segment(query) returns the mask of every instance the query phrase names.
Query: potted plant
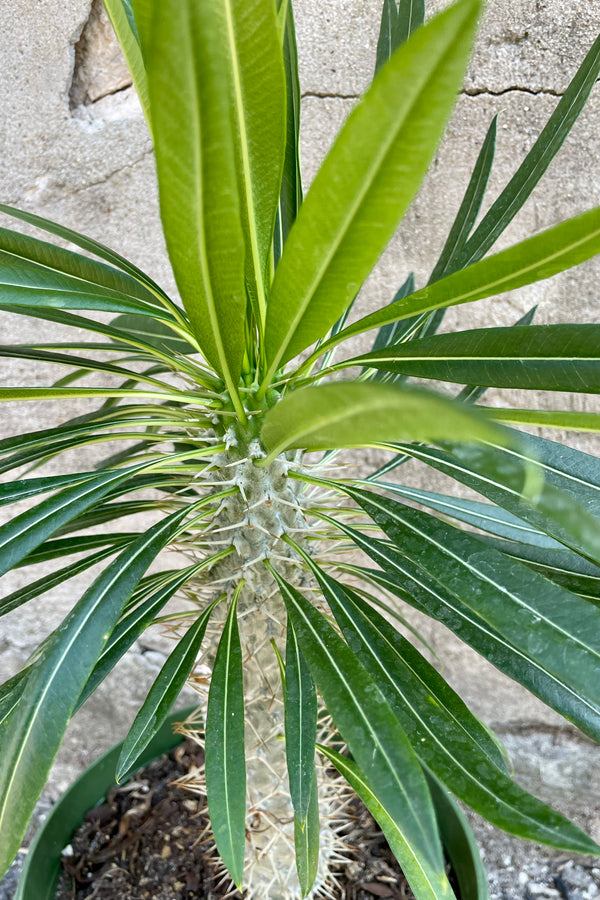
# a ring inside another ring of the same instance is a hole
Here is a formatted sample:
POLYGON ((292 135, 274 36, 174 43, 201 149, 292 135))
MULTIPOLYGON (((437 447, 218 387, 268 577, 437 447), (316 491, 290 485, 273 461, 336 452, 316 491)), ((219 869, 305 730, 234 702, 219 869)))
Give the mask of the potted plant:
POLYGON ((337 770, 364 801, 385 834, 419 900, 451 898, 432 795, 446 790, 506 831, 573 852, 597 853, 593 840, 512 781, 497 741, 414 644, 393 626, 396 598, 433 617, 594 739, 600 736, 598 568, 600 564, 600 461, 519 429, 520 425, 600 431, 596 413, 487 407, 479 401, 488 386, 560 392, 600 390, 600 326, 594 324, 534 325, 531 313, 512 327, 440 332, 444 310, 533 283, 586 260, 600 250, 600 210, 594 209, 498 253, 488 252, 539 181, 579 113, 600 71, 599 38, 517 172, 476 226, 494 155, 495 122, 490 126, 463 202, 428 284, 417 289, 410 275, 392 300, 371 314, 351 320, 356 295, 413 199, 441 137, 463 78, 480 10, 480 0, 461 0, 426 23, 417 0, 385 0, 373 85, 352 112, 303 200, 298 157, 299 95, 291 0, 262 0, 104 0, 131 69, 154 142, 163 228, 182 304, 116 252, 53 222, 4 206, 1 211, 79 247, 82 253, 9 230, 0 231, 1 308, 89 332, 90 340, 2 347, 2 355, 68 367, 69 374, 51 387, 2 387, 0 400, 97 398, 96 411, 1 443, 4 472, 39 464, 75 447, 110 441, 104 461, 93 470, 20 477, 1 488, 4 505, 29 498, 33 505, 0 529, 0 571, 53 558, 57 571, 0 601, 2 614, 104 559, 107 565, 25 668, 0 688, 0 867, 11 862, 70 718, 147 626, 167 617, 177 641, 124 741, 115 774, 126 778, 156 733, 199 658, 211 669, 205 715, 206 793, 216 848, 234 883, 259 898, 294 897, 326 889, 339 809, 337 770), (478 502, 405 487, 395 478, 410 459, 419 461, 483 495, 478 502), (385 448, 388 461, 361 479, 339 467, 338 452, 361 447, 385 448), (153 513, 152 523, 141 533, 123 532, 120 519, 134 511, 153 513), (165 548, 180 553, 181 566, 145 574, 165 548), (347 340, 361 334, 368 340, 365 351, 348 350, 347 340), (105 376, 104 387, 80 383, 91 372, 105 376), (445 383, 444 389, 415 386, 411 377, 445 383), (186 601, 178 612, 163 610, 173 596, 186 601))

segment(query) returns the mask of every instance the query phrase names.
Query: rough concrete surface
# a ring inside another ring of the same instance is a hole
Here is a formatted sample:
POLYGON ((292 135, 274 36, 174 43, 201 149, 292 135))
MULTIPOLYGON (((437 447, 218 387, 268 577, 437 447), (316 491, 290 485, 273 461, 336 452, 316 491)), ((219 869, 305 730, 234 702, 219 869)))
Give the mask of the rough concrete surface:
MULTIPOLYGON (((0 201, 26 208, 100 239, 137 263, 169 290, 175 289, 159 226, 151 141, 120 52, 97 0, 1 0, 0 9, 0 201)), ((488 196, 493 200, 530 147, 600 29, 600 3, 582 0, 497 0, 490 2, 454 118, 416 202, 361 295, 359 311, 387 302, 411 270, 422 285, 434 264, 462 196, 491 116, 500 114, 497 155, 488 196)), ((600 836, 600 772, 596 750, 538 702, 438 630, 423 622, 423 629, 444 663, 445 672, 481 716, 500 731, 514 756, 516 776, 600 836)), ((333 137, 372 76, 380 0, 295 0, 303 100, 302 153, 305 180, 308 186, 333 137)), ((159 635, 145 639, 74 720, 52 774, 46 798, 52 801, 79 769, 123 735, 165 651, 159 635)), ((498 246, 503 246, 600 203, 600 91, 598 87, 545 178, 498 246)), ((590 861, 577 861, 513 840, 477 823, 490 873, 492 900, 543 897, 591 900, 600 894, 600 872, 590 861)), ((448 329, 460 320, 476 325, 513 322, 530 306, 540 304, 539 321, 598 321, 598 259, 541 284, 448 315, 448 329)), ((0 627, 0 680, 12 674, 71 605, 83 581, 75 579, 22 615, 5 616, 0 627)), ((74 402, 55 410, 47 404, 5 405, 0 426, 3 435, 46 426, 85 407, 74 402)), ((26 341, 47 334, 47 325, 3 313, 3 341, 26 341)), ((0 378, 3 384, 45 383, 50 373, 5 360, 0 378)), ((600 452, 597 439, 568 436, 578 446, 600 452)), ((573 409, 598 409, 592 398, 573 399, 573 409)), ((0 885, 0 900, 12 898, 13 886, 0 885)), ((414 481, 431 487, 430 476, 415 472, 414 481)), ((8 591, 22 583, 22 572, 9 579, 8 591)), ((447 5, 447 0, 430 0, 431 13, 447 5)), ((495 392, 490 402, 500 402, 510 394, 495 392)))

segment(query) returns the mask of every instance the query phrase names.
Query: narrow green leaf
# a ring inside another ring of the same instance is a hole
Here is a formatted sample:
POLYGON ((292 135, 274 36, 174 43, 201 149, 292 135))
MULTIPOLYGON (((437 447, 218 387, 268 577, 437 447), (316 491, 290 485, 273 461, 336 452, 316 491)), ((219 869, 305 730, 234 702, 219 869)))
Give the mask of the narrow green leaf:
POLYGON ((283 40, 283 60, 285 72, 286 94, 286 134, 285 155, 282 176, 281 192, 274 236, 274 264, 277 265, 290 230, 296 218, 302 202, 302 188, 299 153, 299 138, 301 107, 301 96, 298 71, 298 60, 292 2, 288 0, 285 11, 285 20, 283 40))
POLYGON ((591 412, 580 412, 571 410, 507 409, 492 407, 478 407, 483 410, 494 420, 509 425, 549 428, 571 431, 594 433, 600 433, 600 414, 591 412))
POLYGON ((72 474, 49 476, 38 478, 31 478, 18 481, 8 482, 0 485, 0 506, 5 505, 65 487, 80 483, 97 477, 98 472, 84 472, 72 474))
POLYGON ((52 399, 61 399, 69 397, 94 397, 98 398, 121 397, 128 397, 134 399, 152 399, 163 402, 171 401, 173 402, 197 404, 202 400, 202 393, 187 392, 166 389, 162 391, 153 391, 133 389, 107 388, 57 387, 8 387, 0 389, 0 401, 52 399))
POLYGON ((297 448, 316 450, 371 446, 399 440, 432 441, 446 440, 459 432, 464 440, 470 441, 498 439, 500 432, 494 432, 491 423, 469 407, 454 402, 438 394, 414 388, 407 389, 375 383, 361 383, 348 381, 309 387, 289 394, 268 412, 263 423, 262 438, 271 459, 287 449, 297 448))
MULTIPOLYGON (((155 346, 143 343, 140 339, 107 324, 65 311, 48 307, 26 306, 13 306, 0 303, 0 310, 18 315, 23 315, 43 321, 48 321, 89 332, 102 334, 117 342, 134 348, 147 354, 149 358, 162 360, 172 369, 184 370, 189 372, 191 365, 180 357, 175 357, 171 354, 164 354, 155 346)), ((192 370, 197 382, 204 385, 209 380, 218 386, 219 382, 213 377, 212 379, 200 377, 198 367, 194 366, 192 370)))
POLYGON ((52 540, 46 540, 19 562, 15 568, 19 568, 55 560, 62 557, 85 552, 90 549, 95 549, 109 544, 121 549, 138 536, 138 532, 122 532, 109 534, 80 535, 52 540))
POLYGON ((141 315, 121 315, 112 320, 111 325, 133 337, 138 337, 146 344, 156 348, 163 352, 183 354, 197 353, 196 348, 174 331, 165 323, 155 318, 141 315))
POLYGON ((347 486, 346 491, 387 534, 399 554, 412 560, 444 590, 457 596, 478 616, 528 655, 541 656, 546 668, 595 703, 600 703, 600 612, 592 605, 558 587, 525 567, 509 561, 491 548, 487 549, 478 539, 422 512, 376 494, 347 486))
POLYGON ((138 35, 133 12, 131 0, 102 0, 123 51, 136 88, 147 123, 151 129, 151 126, 147 79, 138 35))
POLYGON ((117 765, 115 777, 118 782, 124 779, 133 768, 142 753, 166 719, 196 662, 211 613, 219 599, 217 599, 204 611, 189 629, 170 654, 153 684, 124 741, 117 765))
MULTIPOLYGON (((155 591, 143 602, 139 603, 130 610, 126 606, 126 612, 113 632, 99 657, 80 697, 77 706, 77 710, 112 670, 126 652, 153 621, 157 615, 166 604, 187 581, 204 568, 226 555, 228 551, 224 553, 174 573, 155 591)), ((131 599, 136 599, 137 590, 131 599)))
MULTIPOLYGON (((159 388, 162 387, 162 382, 148 376, 141 372, 137 373, 110 362, 79 356, 75 354, 60 353, 30 347, 22 345, 0 345, 0 358, 13 358, 73 367, 77 367, 81 372, 73 373, 78 377, 92 371, 99 371, 113 375, 126 377, 131 384, 142 383, 149 384, 159 388)), ((66 383, 62 379, 61 384, 66 383)))
POLYGON ((52 589, 63 584, 70 579, 87 570, 120 550, 122 545, 115 543, 99 551, 58 570, 32 582, 28 582, 25 586, 6 595, 0 599, 0 616, 12 611, 52 589))
POLYGON ((593 562, 600 562, 600 463, 595 457, 553 442, 520 433, 521 448, 503 449, 499 446, 451 445, 450 452, 408 444, 398 445, 398 449, 459 481, 593 562), (537 490, 534 496, 525 496, 526 470, 537 473, 537 490))
POLYGON ((323 616, 297 591, 271 569, 278 582, 302 652, 329 712, 358 765, 363 767, 366 780, 376 797, 387 804, 393 819, 403 829, 404 846, 401 864, 420 868, 431 886, 431 896, 438 898, 453 896, 444 872, 443 861, 433 810, 423 773, 407 737, 382 694, 360 662, 323 616))
POLYGON ((113 472, 101 473, 94 479, 89 479, 65 490, 43 501, 34 508, 17 516, 0 528, 0 572, 4 573, 13 567, 28 554, 63 525, 67 523, 96 503, 117 485, 125 482, 134 474, 130 469, 113 472))
POLYGON ((496 327, 439 334, 374 351, 339 364, 335 369, 361 365, 400 374, 446 381, 497 387, 593 393, 600 393, 600 325, 553 325, 496 327))
POLYGON ((1 742, 3 730, 2 727, 9 717, 20 700, 32 670, 32 664, 29 664, 0 686, 0 740, 1 742))
MULTIPOLYGON (((148 22, 138 26, 147 71, 163 227, 176 281, 193 330, 205 355, 216 370, 223 374, 230 388, 235 389, 242 364, 246 307, 245 280, 245 250, 230 107, 234 93, 228 51, 230 38, 227 0, 206 5, 184 0, 167 0, 147 10, 148 22)), ((134 2, 136 21, 140 3, 134 2)))
MULTIPOLYGON (((267 294, 270 278, 269 266, 276 213, 279 204, 289 121, 286 121, 286 74, 274 3, 269 0, 221 0, 227 20, 228 40, 219 51, 227 60, 233 91, 229 107, 231 113, 237 171, 242 175, 240 182, 240 199, 246 251, 246 283, 260 335, 264 333, 267 294)), ((291 9, 286 28, 289 53, 294 51, 289 43, 294 34, 291 9)))
POLYGON ((575 851, 590 847, 589 839, 566 819, 522 789, 507 776, 496 746, 486 729, 470 712, 443 679, 393 627, 354 592, 314 568, 328 603, 349 644, 381 690, 400 721, 419 758, 454 794, 496 826, 524 838, 575 851))
POLYGON ((318 792, 316 774, 316 770, 313 774, 313 781, 309 795, 309 803, 305 819, 301 821, 295 813, 294 818, 294 840, 296 856, 296 864, 302 897, 306 897, 311 891, 318 871, 319 855, 319 844, 320 830, 318 792))
POLYGON ((513 541, 523 542, 532 546, 563 550, 562 545, 544 533, 500 507, 490 504, 408 487, 400 484, 382 481, 378 479, 376 484, 387 492, 396 494, 419 503, 445 515, 485 532, 513 541))
POLYGON ((118 312, 139 312, 169 320, 173 319, 171 313, 143 284, 124 272, 75 252, 63 249, 35 238, 0 228, 0 283, 2 287, 2 301, 4 305, 43 305, 67 309, 85 309, 118 312))
POLYGON ((489 900, 488 878, 474 834, 466 817, 448 791, 443 788, 437 780, 428 773, 428 782, 434 805, 443 845, 450 864, 458 883, 461 900, 489 900))
POLYGON ((207 798, 212 829, 219 854, 237 887, 241 888, 243 873, 245 844, 246 776, 244 744, 244 711, 242 657, 237 621, 237 595, 232 601, 216 655, 210 686, 206 722, 205 760, 207 798))
POLYGON ((397 28, 398 12, 396 0, 384 0, 383 5, 376 53, 375 76, 382 67, 391 57, 396 47, 394 43, 394 37, 399 33, 397 28))
POLYGON ((300 827, 304 829, 309 811, 311 793, 316 776, 315 771, 315 747, 317 727, 317 700, 314 684, 308 668, 302 656, 291 621, 288 621, 286 651, 285 682, 285 724, 286 754, 290 793, 296 818, 300 827))
POLYGON ((600 35, 594 43, 569 86, 561 98, 549 120, 518 170, 490 208, 456 261, 456 268, 461 268, 483 257, 525 203, 560 148, 584 106, 600 72, 600 35))
POLYGON ((355 107, 308 192, 278 265, 271 293, 267 320, 266 347, 269 370, 264 383, 268 383, 280 366, 322 336, 350 304, 384 248, 417 191, 443 131, 462 80, 480 6, 477 0, 462 0, 416 32, 380 72, 361 103, 355 107))
POLYGON ((61 225, 26 211, 0 204, 0 213, 19 219, 69 242, 121 270, 142 284, 163 303, 174 310, 174 304, 156 283, 147 275, 127 260, 109 248, 90 238, 61 225))
POLYGON ((0 735, 0 871, 4 872, 14 857, 40 792, 45 784, 48 773, 75 705, 88 677, 120 614, 121 610, 143 573, 180 525, 188 510, 184 508, 153 526, 121 554, 96 580, 54 634, 32 671, 20 701, 2 727, 0 735))
POLYGON ((521 287, 552 276, 585 261, 600 252, 600 207, 575 217, 537 235, 429 285, 391 307, 386 307, 358 320, 320 348, 320 353, 356 334, 414 315, 478 300, 521 287))
MULTIPOLYGON (((421 317, 415 317, 383 326, 378 331, 373 344, 372 351, 382 350, 411 337, 412 333, 421 321, 421 317)), ((391 303, 395 303, 403 299, 415 290, 414 276, 412 272, 394 297, 391 303)), ((400 384, 404 379, 389 373, 376 370, 371 374, 371 380, 383 382, 390 384, 400 384)), ((325 357, 322 365, 325 367, 325 357)))
POLYGON ((425 16, 425 4, 424 0, 399 0, 399 8, 395 26, 395 30, 393 38, 394 48, 398 47, 409 39, 416 29, 423 25, 425 16))
POLYGON ((545 668, 544 661, 515 647, 502 635, 473 613, 469 606, 430 577, 415 563, 397 553, 391 545, 376 541, 356 532, 352 540, 382 567, 382 571, 353 566, 351 570, 403 600, 421 612, 440 621, 497 668, 521 684, 595 740, 600 742, 600 706, 585 697, 545 668))
POLYGON ((600 567, 593 565, 571 551, 559 546, 558 550, 522 544, 500 539, 488 538, 481 536, 483 540, 509 557, 523 561, 550 580, 598 605, 600 600, 600 567))
POLYGON ((495 153, 497 126, 497 116, 494 116, 483 143, 464 197, 440 256, 430 278, 430 283, 437 280, 454 269, 454 263, 457 256, 462 250, 465 245, 481 207, 491 172, 495 153))
POLYGON ((441 898, 454 898, 455 896, 448 882, 442 886, 438 886, 429 876, 422 866, 420 856, 413 851, 401 822, 397 820, 392 809, 389 796, 376 794, 356 761, 340 754, 332 748, 318 744, 319 751, 330 760, 347 781, 360 798, 379 825, 396 859, 400 862, 404 874, 417 900, 441 900, 441 898))
MULTIPOLYGON (((15 435, 0 441, 0 455, 12 454, 4 462, 0 463, 0 473, 21 465, 25 465, 63 450, 97 439, 119 439, 119 431, 103 433, 100 429, 158 426, 165 425, 175 429, 180 422, 182 427, 194 423, 187 416, 183 419, 179 419, 178 410, 162 408, 154 406, 143 407, 129 406, 120 408, 100 409, 80 417, 76 417, 50 429, 42 429, 15 435)), ((7 496, 11 496, 11 491, 27 491, 30 480, 24 480, 2 487, 7 496)), ((86 472, 63 477, 75 480, 85 480, 86 472)), ((31 479, 31 488, 39 482, 42 493, 42 482, 53 483, 46 479, 31 479)), ((59 478, 64 476, 53 476, 59 478)))

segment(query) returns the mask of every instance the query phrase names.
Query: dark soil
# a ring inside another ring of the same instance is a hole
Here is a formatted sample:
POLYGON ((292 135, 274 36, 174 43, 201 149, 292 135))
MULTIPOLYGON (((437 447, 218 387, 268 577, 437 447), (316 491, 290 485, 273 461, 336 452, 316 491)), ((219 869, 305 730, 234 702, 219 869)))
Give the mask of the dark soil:
MULTIPOLYGON (((103 804, 89 811, 83 824, 73 836, 71 844, 63 858, 63 873, 55 900, 203 900, 217 900, 227 895, 233 900, 238 900, 242 895, 229 893, 229 884, 215 884, 213 868, 206 861, 206 850, 212 844, 202 799, 172 783, 186 775, 190 769, 202 763, 202 752, 193 742, 185 742, 138 773, 125 785, 112 787, 103 804)), ((393 900, 415 900, 384 838, 373 823, 365 807, 356 807, 360 833, 369 835, 368 844, 354 847, 354 858, 340 878, 340 900, 373 900, 378 897, 393 900)))

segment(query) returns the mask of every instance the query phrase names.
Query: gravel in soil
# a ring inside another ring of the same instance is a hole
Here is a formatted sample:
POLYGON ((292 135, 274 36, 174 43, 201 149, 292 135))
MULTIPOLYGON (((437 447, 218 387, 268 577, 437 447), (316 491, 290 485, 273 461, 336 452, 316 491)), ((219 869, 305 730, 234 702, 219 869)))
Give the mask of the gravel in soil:
MULTIPOLYGON (((102 804, 89 811, 63 857, 63 873, 55 900, 205 900, 218 900, 226 895, 234 900, 242 895, 229 893, 230 883, 218 882, 209 852, 212 844, 203 800, 174 783, 202 763, 202 751, 197 745, 187 741, 136 774, 126 785, 112 787, 102 804)), ((356 805, 357 826, 353 831, 368 837, 352 849, 352 857, 346 869, 339 875, 339 898, 346 900, 374 900, 379 897, 394 900, 415 900, 383 836, 364 807, 356 805)))

